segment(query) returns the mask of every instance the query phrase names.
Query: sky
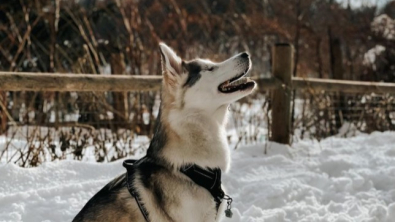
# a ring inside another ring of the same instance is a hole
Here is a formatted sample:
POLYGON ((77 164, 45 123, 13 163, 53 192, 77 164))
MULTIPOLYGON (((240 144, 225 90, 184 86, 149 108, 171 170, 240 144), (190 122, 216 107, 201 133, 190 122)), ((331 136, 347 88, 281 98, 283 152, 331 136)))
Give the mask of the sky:
MULTIPOLYGON (((357 8, 362 6, 363 5, 377 5, 382 6, 387 2, 391 0, 350 0, 352 7, 357 8)), ((348 2, 348 0, 338 0, 336 1, 341 2, 345 4, 345 6, 348 2)))

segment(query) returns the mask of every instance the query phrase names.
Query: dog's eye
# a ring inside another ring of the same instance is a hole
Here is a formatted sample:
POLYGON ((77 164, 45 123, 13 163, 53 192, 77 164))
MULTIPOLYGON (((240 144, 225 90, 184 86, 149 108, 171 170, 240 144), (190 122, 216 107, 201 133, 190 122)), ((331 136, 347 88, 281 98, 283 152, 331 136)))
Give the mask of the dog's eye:
POLYGON ((208 71, 213 71, 214 69, 214 67, 210 67, 209 66, 208 71))

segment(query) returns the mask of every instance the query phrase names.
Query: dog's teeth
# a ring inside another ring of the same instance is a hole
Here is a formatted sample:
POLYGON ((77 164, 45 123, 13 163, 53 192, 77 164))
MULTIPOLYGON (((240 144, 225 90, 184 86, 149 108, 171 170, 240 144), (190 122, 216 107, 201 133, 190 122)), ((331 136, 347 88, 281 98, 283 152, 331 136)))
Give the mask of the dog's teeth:
POLYGON ((225 82, 221 85, 221 91, 225 92, 229 92, 229 91, 233 90, 243 84, 247 83, 249 80, 249 78, 241 78, 232 82, 229 81, 229 80, 225 82))

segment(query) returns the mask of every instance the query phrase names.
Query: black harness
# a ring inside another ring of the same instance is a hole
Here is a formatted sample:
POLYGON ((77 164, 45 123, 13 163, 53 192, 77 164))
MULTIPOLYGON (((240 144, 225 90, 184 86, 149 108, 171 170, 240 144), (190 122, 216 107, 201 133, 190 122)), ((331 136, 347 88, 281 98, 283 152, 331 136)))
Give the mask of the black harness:
MULTIPOLYGON (((181 167, 180 172, 184 174, 192 180, 193 182, 209 191, 213 197, 216 204, 216 210, 218 211, 219 207, 223 200, 227 200, 227 208, 225 211, 226 217, 232 217, 231 206, 232 200, 229 196, 225 194, 221 187, 221 171, 219 168, 211 169, 209 168, 205 169, 195 164, 185 165, 186 166, 181 167)), ((135 171, 135 166, 139 164, 139 162, 144 160, 144 158, 137 160, 139 161, 130 159, 124 161, 123 166, 127 169, 126 180, 127 187, 130 193, 135 199, 137 203, 139 208, 143 215, 146 221, 149 222, 149 216, 148 212, 143 203, 136 189, 134 188, 133 183, 135 171)))

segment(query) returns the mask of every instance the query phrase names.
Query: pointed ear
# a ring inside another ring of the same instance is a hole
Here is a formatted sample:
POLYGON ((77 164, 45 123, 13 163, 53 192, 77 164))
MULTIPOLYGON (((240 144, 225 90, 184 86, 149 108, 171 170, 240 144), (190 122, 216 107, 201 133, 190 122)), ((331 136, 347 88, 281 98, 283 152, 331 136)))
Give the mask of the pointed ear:
POLYGON ((182 74, 182 59, 176 55, 176 53, 169 47, 165 44, 160 42, 159 46, 161 54, 162 66, 162 70, 163 74, 168 74, 170 78, 177 78, 177 76, 182 74))

